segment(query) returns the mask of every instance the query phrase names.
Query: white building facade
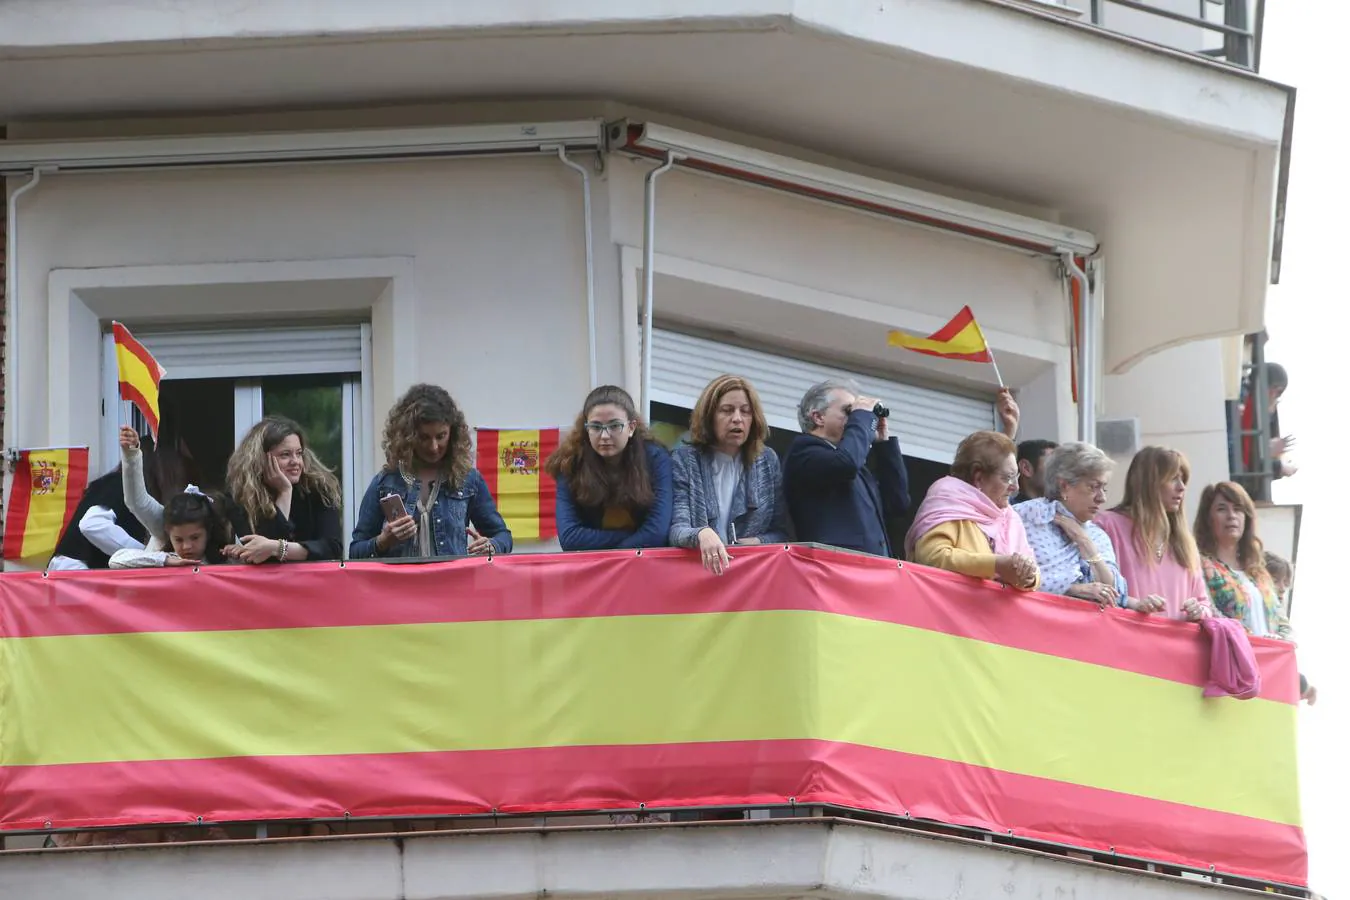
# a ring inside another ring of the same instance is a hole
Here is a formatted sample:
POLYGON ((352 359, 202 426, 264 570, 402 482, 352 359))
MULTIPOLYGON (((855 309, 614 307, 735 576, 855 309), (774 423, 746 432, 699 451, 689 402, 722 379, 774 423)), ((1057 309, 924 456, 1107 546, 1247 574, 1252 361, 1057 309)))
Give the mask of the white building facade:
MULTIPOLYGON (((965 433, 994 424, 992 367, 926 358, 886 346, 892 328, 928 334, 970 304, 1023 411, 1021 438, 1097 439, 1097 423, 1116 422, 1122 463, 1137 445, 1166 444, 1190 456, 1196 487, 1229 477, 1228 401, 1239 390, 1243 336, 1262 330, 1266 289, 1277 271, 1294 91, 1214 57, 1228 39, 1254 53, 1253 18, 1220 32, 1122 7, 985 0, 638 0, 620 5, 583 0, 200 3, 183 9, 143 0, 15 0, 0 5, 0 166, 8 191, 4 441, 7 448, 90 445, 92 472, 115 465, 118 415, 109 323, 125 322, 168 369, 165 394, 194 408, 193 452, 211 462, 266 412, 304 409, 343 476, 348 519, 380 460, 379 433, 394 398, 420 380, 445 385, 475 426, 568 426, 592 385, 619 383, 673 428, 712 375, 742 371, 762 389, 774 428, 793 431, 795 399, 816 379, 849 373, 890 402, 912 467, 939 472, 965 433)), ((939 896, 889 885, 861 894, 832 883, 820 896, 939 896)), ((670 896, 728 896, 734 884, 673 888, 670 896)), ((808 888, 789 879, 754 896, 796 896, 808 888)), ((1138 897, 1191 889, 1138 881, 1138 897)), ((1269 542, 1292 554, 1297 529, 1269 542)), ((494 895, 533 895, 545 882, 494 895)))

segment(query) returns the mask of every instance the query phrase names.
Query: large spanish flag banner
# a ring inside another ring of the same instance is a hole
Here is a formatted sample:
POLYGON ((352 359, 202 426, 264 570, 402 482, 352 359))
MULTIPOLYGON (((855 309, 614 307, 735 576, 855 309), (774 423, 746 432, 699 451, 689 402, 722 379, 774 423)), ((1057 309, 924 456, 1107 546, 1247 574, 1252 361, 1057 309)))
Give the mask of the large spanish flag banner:
POLYGON ((88 448, 83 448, 21 449, 13 472, 3 542, 3 559, 31 566, 45 566, 81 500, 88 481, 88 448))
POLYGON ((250 567, 0 575, 0 830, 331 817, 416 817, 740 805, 825 805, 930 820, 1276 882, 1304 885, 1307 867, 1295 765, 1297 669, 1292 645, 1257 639, 1263 694, 1252 700, 1202 698, 1209 652, 1200 627, 1040 594, 1025 595, 953 574, 814 547, 741 548, 730 574, 713 579, 683 550, 473 558, 414 566, 377 563, 302 564, 287 572, 284 603, 269 573, 250 567))
POLYGON ((153 437, 157 440, 160 419, 159 400, 160 381, 166 373, 146 348, 132 336, 130 331, 121 323, 113 322, 112 326, 117 359, 120 397, 134 403, 146 419, 153 437))
POLYGON ((484 478, 502 516, 516 541, 544 541, 556 535, 556 487, 554 481, 542 472, 542 463, 559 447, 560 429, 506 430, 479 428, 477 432, 477 468, 484 478))

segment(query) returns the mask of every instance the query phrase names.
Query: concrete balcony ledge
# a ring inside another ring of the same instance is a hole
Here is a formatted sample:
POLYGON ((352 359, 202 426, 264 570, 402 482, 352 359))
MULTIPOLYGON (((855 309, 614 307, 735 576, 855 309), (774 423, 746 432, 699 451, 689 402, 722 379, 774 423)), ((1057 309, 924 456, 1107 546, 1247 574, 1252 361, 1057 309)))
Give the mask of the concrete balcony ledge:
POLYGON ((953 897, 1110 897, 1114 900, 1164 900, 1209 897, 1222 888, 1205 882, 1122 870, 1044 853, 991 845, 975 840, 924 835, 894 827, 818 818, 736 823, 505 829, 373 836, 0 852, 0 898, 60 897, 64 900, 179 900, 187 889, 195 900, 272 900, 440 900, 555 897, 770 898, 903 898, 907 900, 946 900, 953 897))

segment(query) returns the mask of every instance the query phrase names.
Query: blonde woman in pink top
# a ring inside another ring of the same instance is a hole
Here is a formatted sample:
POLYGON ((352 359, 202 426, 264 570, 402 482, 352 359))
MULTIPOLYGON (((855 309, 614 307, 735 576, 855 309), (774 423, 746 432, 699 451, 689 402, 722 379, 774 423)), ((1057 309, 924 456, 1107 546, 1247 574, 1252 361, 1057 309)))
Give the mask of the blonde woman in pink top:
POLYGON ((1179 451, 1154 446, 1142 448, 1129 465, 1122 504, 1099 515, 1095 521, 1110 536, 1120 569, 1133 596, 1146 599, 1130 606, 1144 612, 1161 611, 1169 618, 1198 621, 1213 614, 1196 545, 1184 515, 1184 498, 1191 471, 1187 459, 1179 451))

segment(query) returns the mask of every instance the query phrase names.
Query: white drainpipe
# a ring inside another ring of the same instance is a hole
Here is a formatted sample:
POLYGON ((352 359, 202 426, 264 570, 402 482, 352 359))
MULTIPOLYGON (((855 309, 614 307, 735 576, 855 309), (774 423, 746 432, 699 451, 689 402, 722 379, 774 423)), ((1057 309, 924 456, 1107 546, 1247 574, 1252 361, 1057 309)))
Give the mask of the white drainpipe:
POLYGON ((1094 294, 1091 289, 1087 275, 1078 265, 1072 253, 1063 253, 1061 261, 1069 277, 1078 282, 1080 292, 1078 362, 1078 440, 1096 445, 1096 410, 1095 406, 1097 390, 1095 350, 1097 313, 1094 294))
POLYGON ((644 299, 642 367, 641 400, 644 424, 651 424, 651 385, 653 314, 655 217, 655 182, 658 177, 674 167, 676 158, 673 151, 667 151, 665 162, 647 174, 645 180, 645 209, 643 258, 644 276, 644 299))
POLYGON ((589 361, 590 390, 598 385, 597 340, 595 301, 591 185, 589 173, 586 167, 569 159, 566 154, 566 148, 560 145, 556 149, 559 160, 566 166, 580 173, 582 178, 585 240, 586 283, 589 361))
POLYGON ((6 414, 12 424, 10 431, 15 437, 10 451, 11 455, 22 445, 19 439, 20 405, 21 398, 19 361, 21 341, 18 288, 18 274, 19 270, 17 205, 20 197, 37 186, 41 179, 42 170, 35 168, 30 179, 10 194, 7 205, 5 302, 7 315, 6 352, 8 363, 8 377, 6 381, 6 414))

